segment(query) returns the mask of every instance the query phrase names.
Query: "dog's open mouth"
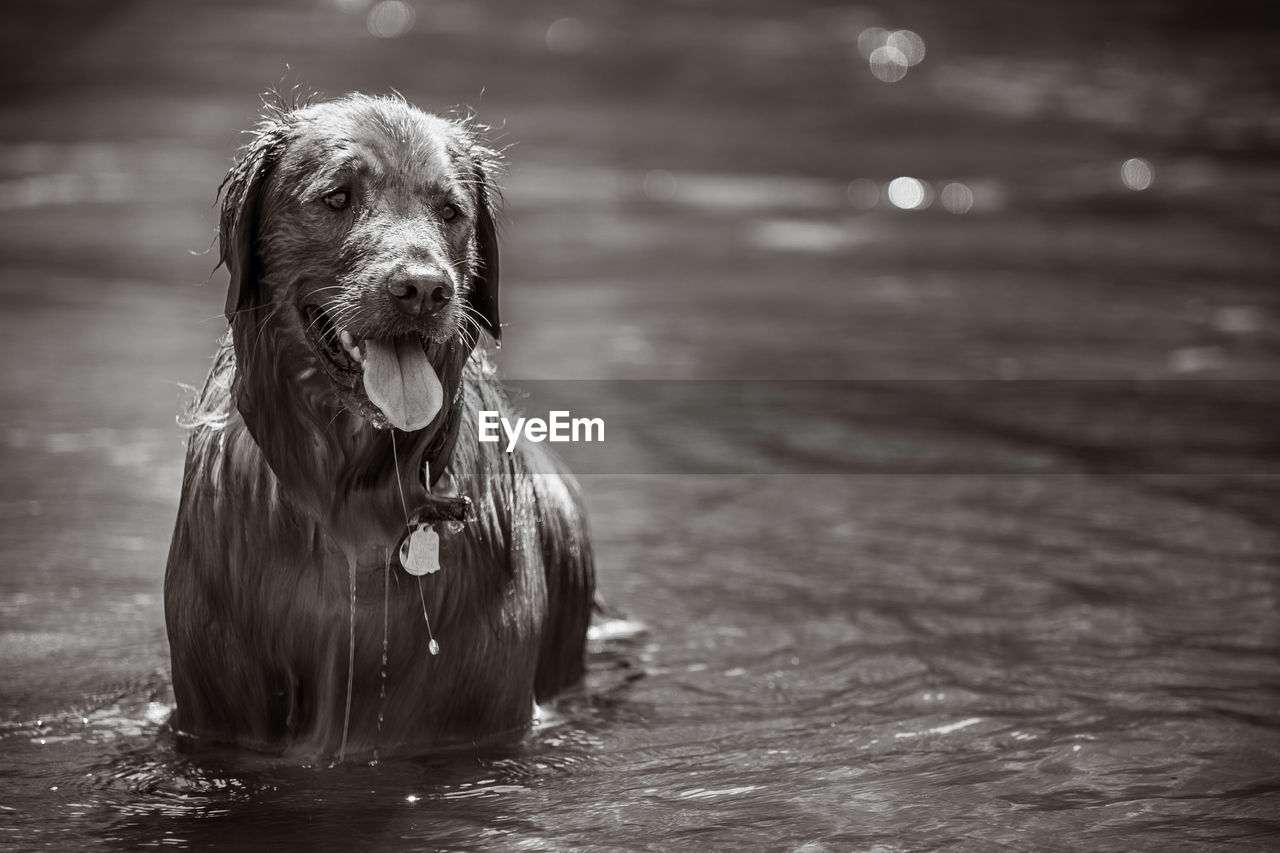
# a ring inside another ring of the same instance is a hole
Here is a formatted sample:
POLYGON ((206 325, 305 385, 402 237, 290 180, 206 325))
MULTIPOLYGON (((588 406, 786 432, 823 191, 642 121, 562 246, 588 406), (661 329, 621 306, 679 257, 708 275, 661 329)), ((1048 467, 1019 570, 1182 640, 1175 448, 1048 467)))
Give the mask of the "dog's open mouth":
POLYGON ((323 309, 315 305, 305 305, 302 311, 308 334, 318 352, 339 375, 360 375, 366 397, 391 425, 406 431, 421 429, 432 421, 443 405, 443 388, 428 356, 426 340, 416 332, 381 338, 355 339, 349 331, 339 327, 323 309))
POLYGON ((317 305, 310 304, 304 306, 302 312, 308 335, 317 349, 336 370, 347 373, 359 373, 362 353, 345 330, 340 330, 325 311, 317 305), (352 346, 346 345, 346 341, 350 341, 352 346))

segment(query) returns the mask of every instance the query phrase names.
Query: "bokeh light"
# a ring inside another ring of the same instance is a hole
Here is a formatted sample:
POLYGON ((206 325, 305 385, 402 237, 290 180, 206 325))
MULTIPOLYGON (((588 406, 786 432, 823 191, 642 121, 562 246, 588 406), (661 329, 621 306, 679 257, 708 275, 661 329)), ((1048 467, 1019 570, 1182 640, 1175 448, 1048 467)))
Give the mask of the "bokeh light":
POLYGON ((1141 191, 1150 187, 1154 180, 1154 172, 1149 162, 1140 158, 1130 158, 1123 163, 1121 169, 1121 178, 1126 187, 1134 191, 1141 191))
POLYGON ((869 59, 874 51, 878 48, 885 45, 890 31, 880 27, 870 27, 861 31, 857 40, 859 52, 864 59, 869 59))
POLYGON ((924 182, 912 177, 903 176, 893 179, 887 187, 887 197, 894 206, 904 210, 914 210, 926 208, 931 198, 931 191, 924 182))
POLYGON ((967 185, 957 182, 952 182, 947 184, 941 189, 940 200, 944 209, 953 214, 965 214, 972 209, 974 201, 974 194, 967 185))
POLYGON ((898 30, 888 34, 884 42, 885 46, 892 47, 901 52, 909 66, 918 65, 923 59, 925 55, 925 44, 922 38, 914 32, 909 30, 898 30))
POLYGON ((869 210, 873 208, 879 203, 881 195, 880 189, 876 182, 865 178, 858 178, 850 182, 847 189, 847 196, 850 203, 856 208, 862 210, 869 210))
POLYGON ((935 202, 937 195, 933 185, 927 181, 921 181, 920 183, 924 193, 923 199, 916 209, 920 210, 928 208, 935 202))
POLYGON ((678 191, 678 182, 674 175, 665 170, 658 169, 650 171, 646 174, 643 180, 643 191, 646 197, 654 201, 664 202, 672 200, 678 191))
POLYGON ((402 0, 382 0, 370 9, 366 21, 369 34, 379 38, 396 38, 407 34, 413 27, 415 20, 415 12, 412 6, 402 0))
POLYGON ((858 51, 869 63, 873 76, 884 82, 897 82, 904 78, 910 67, 919 64, 925 56, 925 42, 918 34, 910 30, 890 31, 881 27, 867 27, 858 34, 858 51))
POLYGON ((933 187, 918 178, 901 177, 892 179, 884 189, 884 193, 892 205, 902 210, 923 210, 933 203, 933 187))
POLYGON ((884 82, 898 82, 906 76, 909 66, 907 58, 899 49, 888 45, 884 45, 875 49, 870 56, 869 62, 872 74, 878 79, 884 82))
POLYGON ((590 40, 590 34, 585 24, 577 18, 567 17, 554 21, 548 28, 545 35, 545 42, 548 49, 554 53, 569 54, 581 52, 586 48, 590 40))

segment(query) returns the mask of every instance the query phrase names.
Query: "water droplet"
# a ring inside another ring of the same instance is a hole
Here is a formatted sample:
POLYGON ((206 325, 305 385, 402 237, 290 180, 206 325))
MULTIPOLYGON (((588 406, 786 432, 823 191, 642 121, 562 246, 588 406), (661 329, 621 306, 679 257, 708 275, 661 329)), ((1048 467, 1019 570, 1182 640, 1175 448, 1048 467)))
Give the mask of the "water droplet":
POLYGON ((348 554, 349 572, 349 634, 348 657, 348 672, 346 698, 341 742, 338 754, 338 763, 344 760, 348 736, 353 694, 355 658, 355 624, 357 600, 357 568, 354 554, 348 554))
POLYGON ((439 655, 440 647, 437 641, 433 637, 429 642, 428 648, 431 655, 439 655))

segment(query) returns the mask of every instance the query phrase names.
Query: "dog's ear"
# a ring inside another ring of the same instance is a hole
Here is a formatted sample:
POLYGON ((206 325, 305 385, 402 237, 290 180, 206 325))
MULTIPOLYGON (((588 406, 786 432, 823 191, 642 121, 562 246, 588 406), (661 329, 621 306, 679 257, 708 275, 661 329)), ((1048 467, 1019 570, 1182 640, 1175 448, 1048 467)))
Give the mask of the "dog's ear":
POLYGON ((254 140, 248 144, 239 160, 228 173, 219 189, 222 197, 219 238, 221 263, 227 267, 230 279, 225 308, 226 319, 230 322, 237 312, 254 305, 258 299, 255 245, 259 224, 259 213, 268 175, 285 144, 286 128, 283 122, 274 119, 265 121, 256 128, 254 140))
POLYGON ((473 145, 470 152, 473 165, 473 182, 478 210, 475 234, 480 264, 472 279, 469 298, 472 306, 495 341, 501 342, 501 330, 499 310, 499 254, 496 223, 496 210, 499 190, 492 176, 498 166, 498 154, 479 145, 473 145))

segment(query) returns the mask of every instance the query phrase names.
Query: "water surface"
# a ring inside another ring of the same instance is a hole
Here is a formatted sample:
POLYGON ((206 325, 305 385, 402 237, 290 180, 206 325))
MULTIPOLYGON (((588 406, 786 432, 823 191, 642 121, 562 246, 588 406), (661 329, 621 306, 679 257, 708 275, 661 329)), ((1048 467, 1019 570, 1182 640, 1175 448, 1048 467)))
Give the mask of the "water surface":
POLYGON ((516 849, 1067 850, 1274 849, 1280 826, 1280 402, 1276 232, 1280 225, 1280 109, 1273 33, 1241 3, 1202 16, 1182 4, 1024 6, 915 2, 874 9, 807 3, 529 4, 421 4, 406 36, 374 39, 365 3, 53 4, 5 10, 7 91, 0 103, 0 614, 0 845, 8 849, 516 849), (163 568, 181 479, 182 433, 173 421, 221 335, 222 273, 212 274, 213 192, 256 108, 255 93, 287 76, 330 93, 395 87, 426 108, 472 103, 508 148, 502 372, 539 393, 611 413, 605 456, 579 451, 606 599, 644 627, 595 637, 586 686, 557 702, 528 741, 506 751, 343 766, 179 753, 163 725, 172 704, 161 600, 163 568), (872 26, 918 31, 928 52, 899 82, 880 82, 858 51, 858 36, 872 26), (899 210, 883 195, 898 176, 928 183, 928 209, 899 210), (1147 189, 1126 187, 1124 163, 1137 158, 1152 169, 1147 189), (941 195, 949 183, 968 187, 973 206, 952 214, 941 195), (738 414, 707 414, 722 397, 738 414))

